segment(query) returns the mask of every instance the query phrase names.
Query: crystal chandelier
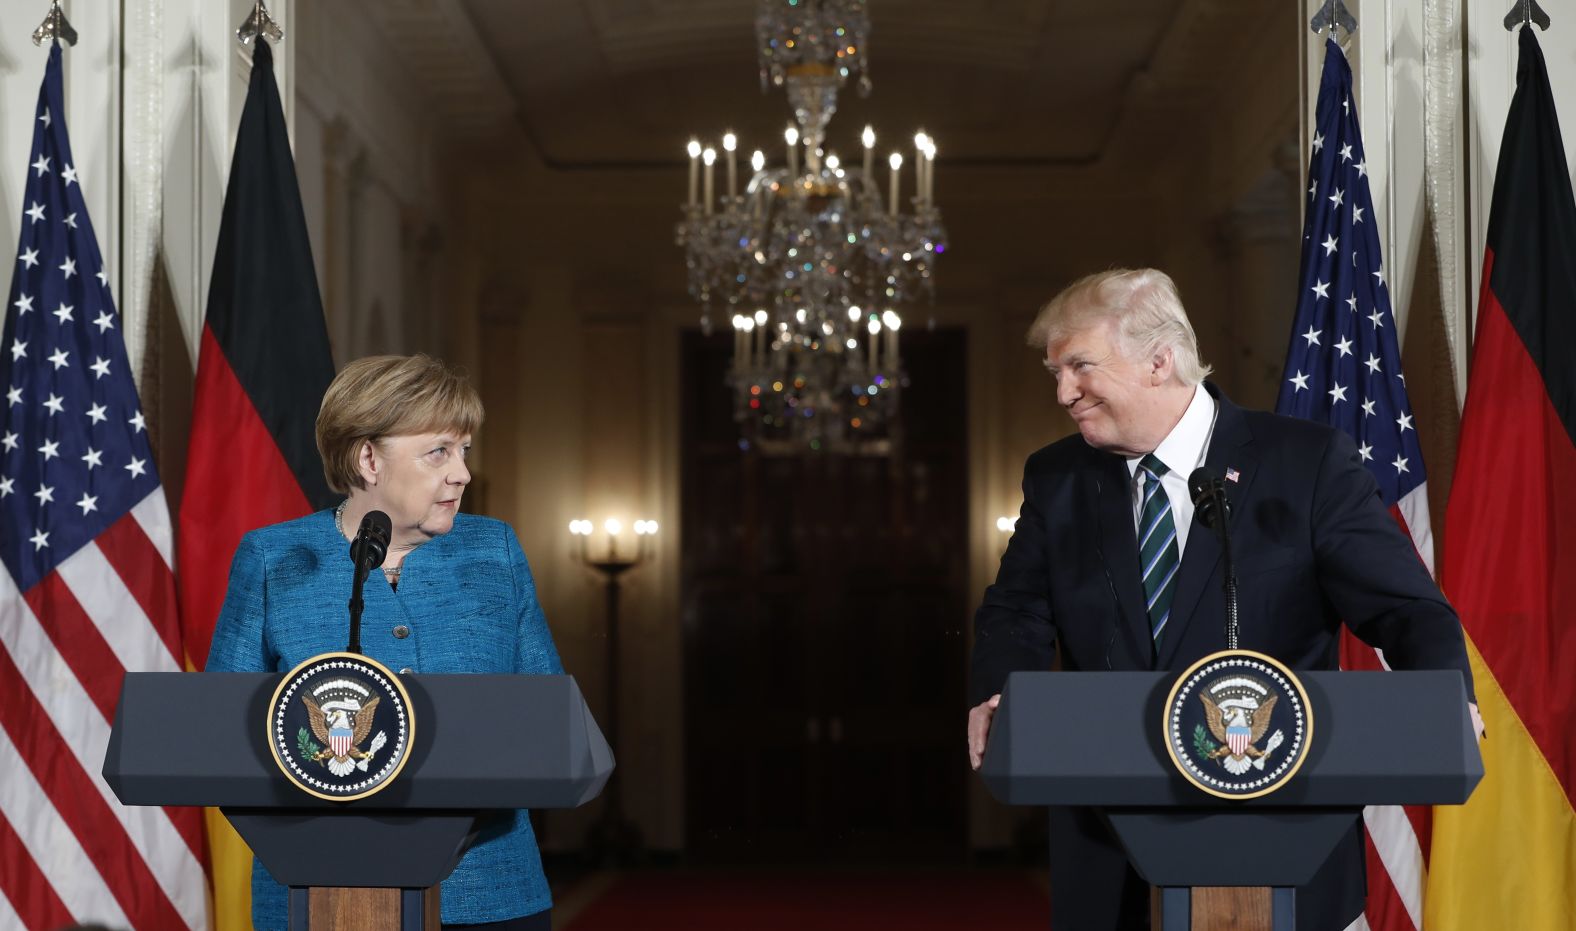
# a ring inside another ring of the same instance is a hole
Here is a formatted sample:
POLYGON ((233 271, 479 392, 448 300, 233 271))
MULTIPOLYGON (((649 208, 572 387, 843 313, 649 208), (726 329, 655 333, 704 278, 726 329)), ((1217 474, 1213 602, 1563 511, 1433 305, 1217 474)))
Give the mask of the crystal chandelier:
POLYGON ((689 192, 676 240, 686 253, 690 294, 703 305, 702 326, 707 332, 718 317, 731 323, 735 338, 729 377, 745 438, 769 450, 882 451, 887 446, 905 378, 897 340, 904 309, 933 297, 933 263, 946 249, 944 229, 932 196, 935 143, 922 131, 915 135, 912 171, 905 179, 903 152, 892 151, 878 175, 873 127, 863 129, 861 164, 845 163, 826 143, 826 127, 836 111, 838 91, 855 75, 862 94, 870 89, 866 54, 869 26, 864 0, 761 0, 756 22, 762 85, 784 86, 795 120, 784 132, 785 164, 769 167, 764 151, 755 150, 742 192, 738 183, 738 140, 731 130, 721 138, 721 150, 689 140, 689 192), (724 161, 726 189, 716 192, 717 161, 724 161))

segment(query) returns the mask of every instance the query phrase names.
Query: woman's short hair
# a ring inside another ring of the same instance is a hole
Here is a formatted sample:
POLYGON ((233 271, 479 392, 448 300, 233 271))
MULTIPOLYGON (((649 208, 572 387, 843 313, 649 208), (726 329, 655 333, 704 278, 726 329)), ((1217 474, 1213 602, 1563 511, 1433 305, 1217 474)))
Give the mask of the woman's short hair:
POLYGON ((392 436, 452 431, 460 435, 473 433, 483 421, 483 407, 478 394, 466 379, 435 358, 422 354, 407 356, 387 355, 361 358, 348 363, 333 380, 325 394, 316 421, 316 438, 328 486, 338 494, 349 494, 352 488, 365 488, 357 463, 362 443, 392 436))
POLYGON ((1211 368, 1200 361, 1196 334, 1187 316, 1174 281, 1164 272, 1154 269, 1113 269, 1080 278, 1061 292, 1042 308, 1027 333, 1028 345, 1043 351, 1049 344, 1105 320, 1115 323, 1121 351, 1129 358, 1146 359, 1166 348, 1172 349, 1176 376, 1184 385, 1195 386, 1210 374, 1211 368))

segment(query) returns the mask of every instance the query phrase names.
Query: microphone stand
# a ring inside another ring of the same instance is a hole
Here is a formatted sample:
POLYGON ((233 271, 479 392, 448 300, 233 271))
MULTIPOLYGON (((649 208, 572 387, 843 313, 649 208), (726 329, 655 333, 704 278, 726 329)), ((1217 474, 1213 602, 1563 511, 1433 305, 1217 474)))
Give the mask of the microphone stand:
POLYGON ((362 557, 359 545, 355 566, 352 593, 348 604, 350 621, 349 632, 349 640, 345 652, 362 654, 360 635, 362 614, 364 609, 363 592, 364 584, 372 569, 365 565, 366 560, 362 557))
POLYGON ((1211 482, 1210 492, 1215 508, 1224 557, 1224 579, 1223 588, 1226 600, 1227 622, 1226 633, 1227 649, 1237 650, 1239 624, 1237 579, 1235 573, 1229 529, 1229 511, 1222 483, 1218 479, 1211 482))

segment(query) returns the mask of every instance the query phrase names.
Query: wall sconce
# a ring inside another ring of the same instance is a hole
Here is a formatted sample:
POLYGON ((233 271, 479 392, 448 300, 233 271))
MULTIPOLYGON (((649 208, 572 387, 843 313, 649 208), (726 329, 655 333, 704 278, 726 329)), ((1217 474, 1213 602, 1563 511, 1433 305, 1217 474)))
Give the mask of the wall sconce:
POLYGON ((577 519, 570 522, 568 528, 575 541, 575 554, 582 562, 605 573, 619 574, 641 563, 653 554, 658 525, 656 520, 639 519, 633 522, 634 541, 632 545, 626 542, 629 538, 624 535, 624 524, 619 518, 608 518, 603 523, 603 545, 594 547, 592 540, 596 527, 590 519, 577 519))

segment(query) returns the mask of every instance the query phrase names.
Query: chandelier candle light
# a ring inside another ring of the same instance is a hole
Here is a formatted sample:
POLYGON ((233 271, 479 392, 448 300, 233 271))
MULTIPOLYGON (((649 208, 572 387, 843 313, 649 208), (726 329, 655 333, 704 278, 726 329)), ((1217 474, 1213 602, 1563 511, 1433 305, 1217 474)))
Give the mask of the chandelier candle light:
POLYGON ((742 193, 737 188, 737 135, 729 129, 720 140, 727 169, 726 194, 718 198, 713 187, 717 149, 689 139, 689 194, 676 240, 685 249, 690 293, 703 306, 702 325, 709 333, 715 314, 730 320, 735 335, 728 379, 746 439, 783 450, 881 450, 887 440, 905 378, 898 339, 902 309, 933 298, 934 259, 946 251, 945 232, 934 198, 935 141, 922 130, 915 136, 911 194, 905 206, 904 154, 891 151, 886 178, 878 177, 875 128, 864 126, 860 164, 845 163, 826 144, 826 128, 836 111, 838 91, 855 74, 862 94, 870 89, 865 52, 870 27, 864 0, 762 0, 756 20, 762 83, 785 87, 795 122, 784 129, 785 165, 770 166, 764 151, 754 151, 742 193))

